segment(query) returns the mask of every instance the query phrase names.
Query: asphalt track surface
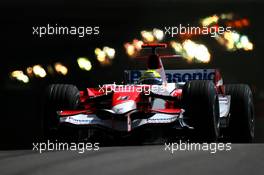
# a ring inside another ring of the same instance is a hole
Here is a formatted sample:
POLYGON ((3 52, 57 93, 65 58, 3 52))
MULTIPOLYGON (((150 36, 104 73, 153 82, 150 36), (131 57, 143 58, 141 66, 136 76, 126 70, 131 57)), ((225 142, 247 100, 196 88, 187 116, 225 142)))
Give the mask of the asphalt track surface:
POLYGON ((263 174, 264 166, 264 144, 233 144, 231 151, 223 151, 213 154, 208 151, 177 151, 173 153, 165 150, 165 145, 145 146, 106 147, 101 148, 97 151, 87 151, 83 154, 73 151, 57 151, 40 153, 30 150, 8 151, 0 151, 0 175, 36 175, 34 174, 42 175, 51 174, 66 175, 81 174, 112 175, 130 175, 150 174, 154 175, 159 174, 204 174, 209 175, 238 174, 243 175, 254 174, 263 174))

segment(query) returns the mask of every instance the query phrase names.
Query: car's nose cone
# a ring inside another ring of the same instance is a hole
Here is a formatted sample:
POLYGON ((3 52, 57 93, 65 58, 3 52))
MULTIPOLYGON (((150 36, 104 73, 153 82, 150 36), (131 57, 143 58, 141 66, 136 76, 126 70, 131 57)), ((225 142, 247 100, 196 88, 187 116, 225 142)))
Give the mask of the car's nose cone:
POLYGON ((129 101, 124 102, 117 105, 112 108, 113 111, 118 114, 123 114, 135 109, 136 109, 136 103, 133 101, 129 100, 129 101))

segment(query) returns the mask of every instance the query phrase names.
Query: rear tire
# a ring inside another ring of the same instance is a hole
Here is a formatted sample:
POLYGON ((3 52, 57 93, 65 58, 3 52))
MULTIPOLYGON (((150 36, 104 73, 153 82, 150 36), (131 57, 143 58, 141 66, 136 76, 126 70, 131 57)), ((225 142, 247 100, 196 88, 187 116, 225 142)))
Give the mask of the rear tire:
POLYGON ((230 85, 225 85, 225 91, 227 95, 231 95, 230 117, 228 129, 227 127, 226 132, 226 137, 229 138, 233 142, 245 143, 252 142, 254 138, 255 118, 253 100, 253 98, 251 90, 249 86, 244 84, 228 84, 230 85))
POLYGON ((76 86, 72 85, 64 84, 52 84, 46 89, 45 110, 43 118, 43 130, 44 138, 47 139, 58 138, 59 134, 58 130, 59 128, 59 119, 56 113, 59 110, 73 110, 78 108, 80 103, 80 96, 79 91, 76 86))
POLYGON ((185 110, 184 115, 190 119, 190 123, 194 128, 195 132, 192 139, 195 141, 210 142, 214 142, 218 140, 219 134, 219 104, 218 95, 215 88, 213 81, 209 81, 193 80, 195 81, 190 81, 185 84, 183 88, 183 106, 185 110))

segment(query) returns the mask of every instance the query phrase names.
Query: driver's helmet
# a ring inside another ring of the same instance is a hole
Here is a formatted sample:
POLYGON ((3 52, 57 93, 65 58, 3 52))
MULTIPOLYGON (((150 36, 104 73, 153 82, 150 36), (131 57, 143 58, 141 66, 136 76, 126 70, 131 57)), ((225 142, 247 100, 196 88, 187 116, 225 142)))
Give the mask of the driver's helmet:
POLYGON ((141 77, 139 81, 139 84, 143 84, 156 85, 161 85, 163 81, 162 80, 161 76, 160 75, 156 70, 150 69, 146 71, 145 71, 141 77))

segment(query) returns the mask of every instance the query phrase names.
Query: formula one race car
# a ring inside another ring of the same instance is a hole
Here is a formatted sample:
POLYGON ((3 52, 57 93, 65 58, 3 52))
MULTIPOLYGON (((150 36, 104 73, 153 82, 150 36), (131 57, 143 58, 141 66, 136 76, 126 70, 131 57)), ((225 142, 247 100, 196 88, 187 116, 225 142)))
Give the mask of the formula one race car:
POLYGON ((242 84, 233 84, 223 85, 223 80, 218 70, 214 69, 171 70, 165 71, 162 64, 161 58, 166 57, 173 57, 176 55, 160 55, 156 53, 157 48, 165 48, 167 44, 143 44, 142 48, 152 49, 152 53, 147 58, 147 71, 139 70, 125 71, 127 84, 107 84, 94 88, 88 88, 83 91, 79 91, 76 86, 65 84, 52 84, 47 89, 46 110, 43 121, 44 133, 48 136, 57 136, 62 133, 67 133, 69 137, 73 133, 71 129, 74 128, 78 131, 76 137, 80 137, 84 132, 87 139, 96 132, 108 134, 119 134, 125 136, 143 128, 154 128, 160 126, 164 128, 170 128, 170 132, 175 133, 182 131, 191 131, 193 137, 204 142, 213 142, 223 138, 235 142, 251 142, 254 137, 254 109, 252 93, 248 85, 242 84))

